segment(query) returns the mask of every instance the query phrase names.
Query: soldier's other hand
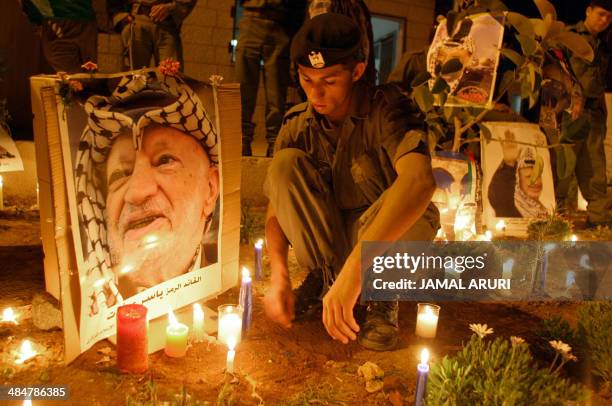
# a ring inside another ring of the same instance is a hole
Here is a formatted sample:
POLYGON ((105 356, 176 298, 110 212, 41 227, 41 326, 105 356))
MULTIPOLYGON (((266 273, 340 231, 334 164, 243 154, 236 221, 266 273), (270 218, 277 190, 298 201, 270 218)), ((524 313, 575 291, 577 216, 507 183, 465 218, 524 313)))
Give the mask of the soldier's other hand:
POLYGON ((323 323, 329 335, 336 340, 346 344, 351 340, 355 340, 360 329, 353 315, 353 309, 360 292, 359 268, 353 270, 347 261, 335 282, 323 299, 323 323))
POLYGON ((173 8, 173 4, 169 3, 154 5, 151 9, 149 16, 154 22, 161 22, 165 20, 170 14, 173 8))
POLYGON ((264 307, 266 315, 269 319, 281 325, 286 328, 291 328, 294 317, 294 307, 295 297, 289 282, 272 285, 270 289, 266 294, 264 298, 264 307))

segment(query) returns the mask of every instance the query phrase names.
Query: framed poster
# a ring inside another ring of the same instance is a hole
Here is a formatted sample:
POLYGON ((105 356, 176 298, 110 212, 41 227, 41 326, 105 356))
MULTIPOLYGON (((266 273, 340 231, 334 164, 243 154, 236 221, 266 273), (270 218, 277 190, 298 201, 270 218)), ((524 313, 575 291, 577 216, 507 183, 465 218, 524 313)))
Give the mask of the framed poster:
POLYGON ((9 134, 8 130, 0 125, 0 172, 24 171, 23 163, 17 147, 14 141, 9 134))
POLYGON ((506 225, 506 235, 526 236, 527 226, 530 220, 547 217, 555 210, 555 199, 553 179, 550 157, 546 137, 536 124, 505 122, 487 122, 482 124, 489 133, 490 137, 481 136, 483 183, 483 217, 485 225, 490 230, 495 230, 495 226, 499 220, 503 219, 506 225))
MULTIPOLYGON (((445 106, 466 106, 491 108, 494 93, 497 69, 504 30, 504 14, 481 13, 468 16, 456 24, 455 32, 448 34, 446 20, 442 20, 439 24, 427 55, 427 70, 432 76, 441 69, 444 64, 453 59, 459 59, 462 65, 462 69, 442 76, 451 88, 445 106)), ((435 83, 431 79, 430 88, 435 83)))
MULTIPOLYGON (((33 78, 33 87, 40 89, 47 132, 56 120, 61 156, 51 163, 56 221, 64 215, 72 226, 67 248, 57 247, 61 255, 70 250, 70 259, 58 259, 62 299, 70 290, 70 300, 62 300, 65 322, 73 314, 78 337, 78 354, 96 342, 115 334, 115 311, 120 304, 137 303, 147 306, 149 320, 165 315, 169 308, 176 309, 217 294, 234 285, 238 277, 239 185, 239 148, 228 148, 227 158, 221 152, 222 146, 219 116, 219 89, 201 82, 163 74, 155 69, 111 75, 74 75, 69 82, 52 80, 53 87, 43 87, 33 78), (65 214, 58 203, 56 181, 62 174, 65 185, 65 214), (72 261, 76 270, 67 277, 65 267, 71 268, 72 261), (66 98, 66 85, 74 88, 66 98), (231 170, 227 180, 223 176, 231 170)), ((48 147, 51 160, 55 158, 51 136, 48 147)), ((228 138, 240 134, 229 125, 228 138)))
POLYGON ((436 183, 436 189, 432 198, 432 202, 436 205, 440 212, 440 217, 442 229, 439 234, 441 238, 454 240, 454 227, 456 214, 458 209, 468 203, 472 204, 476 204, 476 190, 477 178, 474 163, 466 156, 460 153, 454 153, 450 151, 435 151, 432 155, 432 169, 436 183))

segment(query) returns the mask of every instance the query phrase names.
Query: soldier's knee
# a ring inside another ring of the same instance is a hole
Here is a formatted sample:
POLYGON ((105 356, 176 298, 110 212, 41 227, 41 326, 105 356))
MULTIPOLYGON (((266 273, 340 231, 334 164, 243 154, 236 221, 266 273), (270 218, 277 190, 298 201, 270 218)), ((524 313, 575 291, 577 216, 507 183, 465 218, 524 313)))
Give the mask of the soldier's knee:
POLYGON ((282 182, 291 178, 291 174, 298 170, 305 159, 307 159, 307 154, 302 150, 295 148, 285 148, 275 153, 268 170, 268 177, 274 179, 275 181, 282 182))
POLYGON ((273 158, 270 163, 266 178, 264 191, 270 199, 270 193, 276 190, 286 190, 295 181, 295 175, 300 169, 302 162, 307 159, 307 154, 302 150, 294 148, 285 148, 275 153, 273 158))

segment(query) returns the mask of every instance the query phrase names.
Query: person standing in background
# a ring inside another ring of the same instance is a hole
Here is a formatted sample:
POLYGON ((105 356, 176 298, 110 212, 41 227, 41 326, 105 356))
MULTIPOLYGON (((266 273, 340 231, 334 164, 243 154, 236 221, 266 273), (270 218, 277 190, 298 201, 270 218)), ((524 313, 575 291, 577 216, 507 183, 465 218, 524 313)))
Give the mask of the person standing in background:
POLYGON ((306 5, 305 1, 297 0, 241 0, 240 4, 244 8, 243 15, 239 23, 239 33, 236 58, 236 74, 241 86, 242 124, 242 156, 252 156, 251 144, 253 140, 255 129, 253 119, 257 98, 261 68, 263 64, 265 99, 265 119, 267 148, 266 157, 272 157, 274 149, 274 144, 284 116, 287 89, 290 82, 289 48, 292 34, 299 28, 306 5))
POLYGON ((182 44, 180 34, 182 23, 195 7, 197 0, 108 0, 108 11, 111 16, 114 29, 121 34, 122 40, 124 46, 125 66, 131 70, 150 66, 152 56, 156 66, 165 59, 171 59, 180 62, 181 70, 183 65, 182 44))
POLYGON ((97 62, 97 25, 91 0, 45 0, 41 1, 25 0, 19 0, 21 6, 31 23, 41 26, 41 38, 44 57, 55 72, 75 73, 80 71, 83 64, 87 62, 97 62))
MULTIPOLYGON (((592 62, 583 59, 576 55, 572 55, 570 59, 571 66, 583 89, 584 105, 583 112, 586 116, 591 126, 587 139, 575 141, 574 150, 576 157, 576 164, 575 171, 580 189, 588 203, 587 212, 589 226, 608 225, 612 222, 609 200, 607 196, 606 161, 604 146, 604 141, 606 134, 606 111, 605 102, 606 76, 610 55, 609 44, 604 40, 606 31, 612 22, 612 0, 592 0, 586 11, 586 18, 573 27, 573 31, 585 37, 593 49, 594 53, 594 58, 592 62)), ((562 206, 568 194, 569 182, 559 182, 556 192, 558 204, 562 206)))

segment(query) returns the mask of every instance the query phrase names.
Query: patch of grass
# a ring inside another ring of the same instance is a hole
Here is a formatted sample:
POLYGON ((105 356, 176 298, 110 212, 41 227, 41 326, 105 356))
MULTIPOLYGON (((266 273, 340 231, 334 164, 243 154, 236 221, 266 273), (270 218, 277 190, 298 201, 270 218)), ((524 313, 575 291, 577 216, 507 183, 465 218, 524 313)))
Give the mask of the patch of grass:
POLYGON ((278 403, 282 406, 301 406, 324 405, 348 405, 349 403, 342 395, 335 386, 329 383, 325 383, 323 384, 315 385, 309 384, 304 391, 295 395, 290 400, 278 403))
POLYGON ((178 392, 167 395, 160 395, 158 386, 153 379, 150 379, 146 382, 139 386, 139 390, 133 395, 127 395, 125 404, 128 406, 203 406, 211 403, 196 400, 188 393, 187 388, 183 386, 178 392))
POLYGON ((554 213, 544 219, 530 222, 528 226, 528 240, 533 241, 566 241, 570 237, 572 230, 572 226, 571 222, 562 217, 558 213, 554 213))

